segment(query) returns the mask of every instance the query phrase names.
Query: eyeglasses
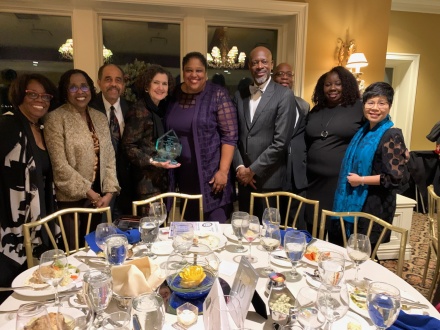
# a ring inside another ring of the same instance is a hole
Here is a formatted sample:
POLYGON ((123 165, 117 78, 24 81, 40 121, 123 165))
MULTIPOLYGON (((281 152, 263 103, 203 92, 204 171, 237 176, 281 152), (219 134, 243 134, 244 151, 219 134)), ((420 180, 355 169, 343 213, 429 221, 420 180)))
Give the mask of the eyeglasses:
POLYGON ((375 107, 376 105, 378 109, 383 110, 389 106, 389 103, 387 102, 380 102, 376 103, 373 101, 367 101, 365 104, 365 108, 366 108, 370 109, 375 107))
POLYGON ((275 76, 280 77, 287 76, 285 77, 291 78, 293 77, 293 73, 291 72, 287 72, 279 71, 275 73, 275 76))
POLYGON ((88 85, 84 84, 80 85, 82 86, 71 85, 73 86, 68 87, 68 91, 71 93, 75 93, 79 91, 80 90, 84 92, 86 92, 90 91, 90 87, 88 85))
POLYGON ((42 100, 46 102, 50 102, 53 97, 54 96, 49 94, 43 93, 38 93, 34 91, 30 90, 25 90, 25 93, 29 98, 34 100, 39 98, 40 96, 42 100))

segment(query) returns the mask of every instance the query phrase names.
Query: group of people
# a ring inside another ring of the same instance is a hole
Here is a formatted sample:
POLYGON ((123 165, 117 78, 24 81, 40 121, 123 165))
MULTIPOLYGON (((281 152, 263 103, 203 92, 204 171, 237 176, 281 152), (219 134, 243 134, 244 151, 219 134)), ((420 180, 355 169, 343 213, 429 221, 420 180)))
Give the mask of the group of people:
MULTIPOLYGON (((207 80, 207 59, 199 51, 185 54, 182 63, 182 83, 176 87, 172 75, 160 65, 151 65, 136 79, 137 100, 133 105, 123 99, 125 86, 123 69, 113 64, 105 64, 99 69, 97 84, 102 92, 96 94, 93 81, 86 72, 78 69, 69 70, 62 75, 57 89, 50 80, 40 74, 23 74, 11 84, 9 95, 14 110, 0 117, 1 158, 5 160, 0 167, 1 191, 0 207, 1 227, 0 262, 12 271, 0 274, 0 286, 7 286, 17 274, 26 268, 22 224, 41 218, 57 209, 76 207, 111 207, 114 215, 131 214, 131 201, 144 199, 169 191, 203 195, 204 220, 226 222, 232 213, 236 184, 240 211, 249 211, 250 192, 288 191, 320 201, 320 208, 334 210, 366 211, 392 222, 395 206, 395 193, 404 170, 405 147, 401 131, 394 128, 389 116, 393 98, 393 89, 387 83, 375 83, 367 88, 361 100, 355 77, 343 67, 336 67, 320 77, 313 93, 313 107, 293 93, 294 73, 290 64, 283 63, 274 68, 270 49, 258 46, 249 55, 249 68, 253 83, 241 85, 231 100, 226 88, 207 80), (183 146, 176 164, 154 160, 156 140, 169 130, 174 130, 183 146)), ((188 204, 184 218, 190 221, 199 220, 198 204, 188 204)), ((311 231, 312 221, 310 210, 306 209, 301 226, 311 231)), ((328 223, 329 237, 333 242, 340 238, 328 223)), ((35 242, 44 242, 44 232, 33 232, 35 242)), ((253 212, 261 216, 265 205, 256 203, 253 212)), ((68 234, 70 221, 63 219, 68 234)))

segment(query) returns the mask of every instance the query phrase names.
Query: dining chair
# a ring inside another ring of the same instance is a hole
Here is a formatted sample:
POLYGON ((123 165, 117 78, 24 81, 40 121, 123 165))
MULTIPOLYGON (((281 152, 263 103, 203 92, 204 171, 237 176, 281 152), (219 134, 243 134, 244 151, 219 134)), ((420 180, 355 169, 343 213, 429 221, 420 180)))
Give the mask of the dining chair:
POLYGON ((428 209, 429 231, 429 242, 427 256, 423 276, 422 284, 424 287, 426 279, 428 268, 430 262, 432 252, 436 257, 436 264, 433 277, 432 278, 432 283, 429 289, 428 295, 428 299, 432 302, 435 285, 438 281, 439 272, 440 266, 440 261, 438 249, 439 249, 440 225, 440 198, 434 191, 433 184, 427 187, 428 193, 428 209))
POLYGON ((344 217, 350 216, 354 218, 354 226, 353 233, 357 234, 357 227, 359 218, 363 218, 368 220, 368 227, 366 235, 370 237, 374 223, 379 225, 383 228, 374 249, 372 251, 370 259, 375 260, 378 249, 387 231, 393 231, 401 234, 400 244, 398 257, 397 270, 396 272, 398 276, 402 277, 406 246, 408 238, 408 230, 391 224, 371 214, 363 212, 335 212, 327 210, 322 210, 322 213, 320 226, 319 239, 324 240, 325 232, 325 225, 328 217, 338 217, 341 224, 342 235, 345 248, 347 244, 346 229, 345 231, 344 217))
POLYGON ((299 201, 299 204, 294 217, 292 225, 293 228, 296 228, 296 224, 300 213, 302 209, 307 204, 312 205, 314 209, 313 216, 313 225, 312 236, 317 238, 318 225, 319 201, 315 200, 308 199, 293 193, 281 191, 276 192, 260 193, 252 192, 250 198, 250 215, 253 215, 254 203, 254 198, 264 198, 266 203, 266 207, 270 207, 269 201, 272 197, 276 199, 276 208, 280 211, 280 201, 281 197, 287 198, 286 214, 284 224, 279 226, 284 229, 286 229, 289 227, 288 225, 291 206, 293 200, 299 201))
POLYGON ((144 200, 136 201, 132 201, 132 211, 133 215, 137 215, 138 207, 155 202, 159 201, 165 203, 168 209, 170 204, 171 206, 170 211, 164 225, 164 226, 168 225, 165 223, 172 221, 183 221, 188 201, 189 200, 199 200, 199 220, 202 221, 204 220, 203 204, 203 195, 199 194, 193 195, 174 192, 169 192, 158 195, 154 196, 144 200), (178 217, 180 212, 180 218, 178 217), (182 205, 182 207, 179 206, 182 205))
POLYGON ((59 248, 56 240, 54 231, 59 231, 61 234, 62 243, 64 244, 64 249, 67 255, 71 254, 84 249, 87 247, 87 243, 81 247, 79 245, 79 214, 88 214, 86 232, 87 235, 90 231, 91 222, 93 214, 105 214, 108 223, 112 223, 111 212, 110 207, 103 208, 68 208, 53 213, 37 221, 24 224, 23 229, 24 241, 28 267, 33 267, 34 263, 33 255, 32 238, 31 233, 32 229, 40 226, 44 227, 54 249, 59 248), (73 218, 75 231, 75 248, 71 250, 62 220, 62 216, 67 214, 73 214, 73 218), (51 222, 55 224, 55 230, 54 230, 54 226, 50 227, 51 222))

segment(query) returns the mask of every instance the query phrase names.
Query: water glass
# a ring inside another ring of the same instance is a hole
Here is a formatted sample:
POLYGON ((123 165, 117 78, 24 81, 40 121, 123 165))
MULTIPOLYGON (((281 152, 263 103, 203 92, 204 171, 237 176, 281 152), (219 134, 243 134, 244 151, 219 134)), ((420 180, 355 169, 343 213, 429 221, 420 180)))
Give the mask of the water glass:
POLYGON ((149 204, 149 215, 150 217, 154 217, 157 219, 158 223, 158 227, 160 227, 165 221, 167 217, 167 209, 165 203, 161 202, 154 202, 149 204))
POLYGON ((259 220, 257 216, 253 216, 249 215, 248 219, 242 220, 242 222, 241 231, 243 236, 249 243, 249 255, 245 257, 247 258, 249 262, 254 263, 255 263, 259 260, 257 258, 251 255, 251 252, 252 242, 259 237, 260 233, 260 224, 259 220))
POLYGON ((239 245, 235 247, 235 252, 245 252, 247 249, 243 246, 242 239, 243 241, 243 236, 241 230, 241 225, 243 220, 248 219, 249 215, 247 212, 237 211, 239 212, 234 212, 231 217, 231 223, 234 234, 237 237, 239 245))
POLYGON ((277 225, 279 226, 281 222, 281 219, 280 214, 277 208, 269 207, 270 208, 265 208, 264 213, 263 211, 262 222, 263 226, 267 226, 268 224, 277 225))
POLYGON ((331 286, 321 285, 318 290, 316 303, 319 311, 323 314, 327 322, 325 329, 330 330, 334 322, 342 318, 348 312, 349 306, 349 294, 347 288, 345 284, 339 286, 331 286))
POLYGON ((20 306, 17 312, 16 323, 16 330, 24 330, 29 329, 36 321, 44 329, 51 329, 50 323, 47 310, 44 304, 38 303, 31 303, 27 304, 24 304, 20 306))
POLYGON ((365 287, 367 283, 366 281, 359 281, 358 276, 359 269, 360 265, 369 259, 371 252, 371 245, 369 237, 365 235, 361 234, 351 234, 347 243, 347 252, 349 257, 356 265, 355 280, 346 281, 351 285, 359 287, 365 287))
POLYGON ((111 300, 112 296, 112 279, 110 271, 107 269, 102 270, 90 270, 85 273, 83 280, 83 291, 86 298, 88 304, 93 310, 96 315, 94 325, 97 328, 101 326, 103 319, 102 315, 104 311, 108 306, 111 300))
POLYGON ((55 291, 55 306, 61 305, 60 304, 58 292, 58 286, 68 274, 68 263, 67 258, 63 250, 57 249, 53 249, 43 253, 40 258, 39 271, 40 276, 43 281, 49 284, 54 287, 55 291))
POLYGON ((371 321, 373 322, 377 329, 384 330, 391 326, 397 318, 401 308, 401 298, 399 289, 389 284, 382 282, 371 282, 368 288, 367 295, 367 308, 371 321))
POLYGON ((191 224, 188 226, 183 227, 182 226, 183 230, 176 233, 173 239, 173 241, 172 245, 175 251, 176 251, 182 254, 187 254, 188 250, 192 246, 194 237, 194 230, 191 224))
POLYGON ((160 330, 163 326, 165 321, 165 315, 164 304, 163 300, 161 296, 155 293, 147 293, 139 295, 132 300, 132 312, 138 319, 142 329, 160 330))
POLYGON ((129 313, 120 311, 121 312, 115 312, 110 314, 103 320, 102 327, 103 330, 130 330, 131 328, 131 317, 129 313))
POLYGON ((159 232, 159 218, 151 216, 149 217, 144 217, 140 219, 139 228, 140 233, 142 242, 145 244, 146 248, 144 255, 149 257, 153 259, 158 256, 152 252, 151 249, 152 244, 157 240, 159 232))
POLYGON ((109 235, 105 241, 106 245, 107 257, 108 263, 111 265, 120 265, 124 263, 126 259, 127 255, 128 247, 128 240, 126 236, 122 234, 117 234, 113 235, 109 235))
POLYGON ((290 260, 292 264, 292 268, 289 275, 291 280, 299 280, 302 276, 297 272, 296 268, 299 262, 303 256, 306 249, 306 238, 305 234, 299 231, 294 230, 290 230, 285 233, 284 240, 284 248, 287 256, 290 260))
POLYGON ((106 248, 105 241, 108 236, 112 235, 117 234, 116 226, 113 224, 105 223, 101 223, 96 227, 95 236, 95 241, 97 245, 101 250, 105 252, 105 246, 106 248))
POLYGON ((323 284, 329 286, 338 286, 341 281, 344 274, 345 266, 345 257, 340 253, 333 251, 321 251, 318 260, 318 270, 323 284))
POLYGON ((211 305, 213 309, 212 313, 220 315, 220 319, 221 325, 217 325, 219 329, 241 329, 244 325, 244 315, 243 315, 239 299, 237 297, 228 295, 221 296, 217 296, 212 300, 211 305))
POLYGON ((261 235, 261 245, 268 253, 268 261, 267 266, 263 269, 264 275, 266 275, 274 271, 270 264, 271 257, 271 253, 280 246, 280 242, 281 238, 280 230, 278 225, 270 224, 266 224, 266 228, 262 230, 265 232, 261 235))
POLYGON ((304 330, 308 330, 319 329, 325 321, 325 319, 321 312, 318 309, 316 303, 318 294, 317 289, 309 287, 302 287, 299 291, 296 297, 296 306, 298 310, 297 317, 298 322, 301 324, 304 330))

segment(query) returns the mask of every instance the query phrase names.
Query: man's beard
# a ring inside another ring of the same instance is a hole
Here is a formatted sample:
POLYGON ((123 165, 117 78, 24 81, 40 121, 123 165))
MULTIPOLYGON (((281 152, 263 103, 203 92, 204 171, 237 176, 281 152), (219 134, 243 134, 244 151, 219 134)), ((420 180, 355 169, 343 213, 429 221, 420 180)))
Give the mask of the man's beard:
POLYGON ((257 78, 254 78, 254 81, 259 85, 263 84, 267 81, 269 77, 266 74, 265 76, 257 78))

